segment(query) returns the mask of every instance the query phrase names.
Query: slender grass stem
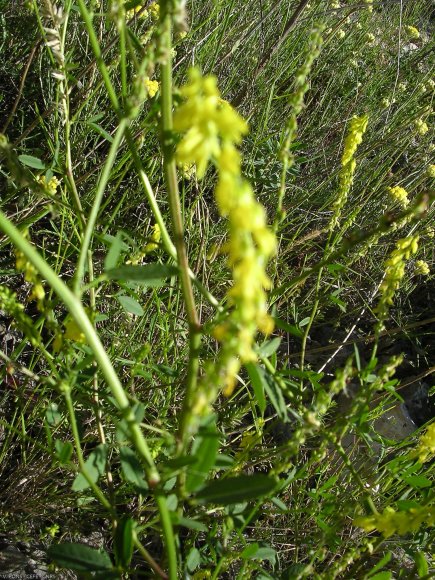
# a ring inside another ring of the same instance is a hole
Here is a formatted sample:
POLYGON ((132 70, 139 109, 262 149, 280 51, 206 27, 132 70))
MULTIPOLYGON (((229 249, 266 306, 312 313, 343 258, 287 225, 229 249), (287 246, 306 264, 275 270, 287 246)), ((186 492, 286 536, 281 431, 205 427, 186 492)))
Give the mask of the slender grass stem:
POLYGON ((110 148, 106 162, 101 173, 91 211, 88 218, 81 245, 79 257, 74 278, 74 292, 78 297, 80 294, 80 288, 83 278, 86 261, 91 241, 95 230, 95 226, 105 190, 111 174, 112 167, 116 157, 125 130, 129 122, 127 119, 121 119, 110 148))

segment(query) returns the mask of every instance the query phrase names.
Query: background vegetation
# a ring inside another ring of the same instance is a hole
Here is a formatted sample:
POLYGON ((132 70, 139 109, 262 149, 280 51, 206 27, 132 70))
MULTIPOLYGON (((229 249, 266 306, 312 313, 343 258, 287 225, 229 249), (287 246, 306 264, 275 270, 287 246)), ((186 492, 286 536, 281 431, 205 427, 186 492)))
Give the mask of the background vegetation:
POLYGON ((0 65, 1 256, 0 524, 9 538, 26 539, 49 550, 47 560, 60 577, 84 574, 119 577, 224 578, 430 578, 434 572, 433 428, 434 301, 433 120, 434 76, 433 3, 423 0, 397 2, 255 1, 214 0, 152 3, 91 1, 0 1, 2 57, 0 65), (212 331, 232 309, 226 295, 233 282, 226 256, 228 219, 220 217, 214 198, 217 171, 211 167, 200 180, 192 167, 177 168, 184 236, 200 327, 195 327, 186 297, 179 241, 167 173, 179 138, 165 123, 165 100, 172 94, 176 111, 184 101, 180 91, 191 65, 217 77, 221 95, 248 121, 250 129, 241 146, 242 167, 277 236, 277 251, 266 267, 273 284, 267 300, 276 327, 269 336, 256 335, 256 360, 241 367, 234 390, 224 397, 220 383, 211 406, 200 411, 189 394, 190 384, 197 396, 212 392, 210 374, 222 348, 212 331), (419 236, 418 250, 409 252, 393 305, 381 314, 386 263, 399 240, 419 236), (342 198, 343 152, 352 117, 368 116, 368 126, 355 155, 356 173, 347 198, 342 198), (167 22, 173 23, 173 85, 161 85, 170 50, 167 22), (317 56, 313 29, 324 39, 317 56), (299 108, 294 94, 305 99, 299 108))

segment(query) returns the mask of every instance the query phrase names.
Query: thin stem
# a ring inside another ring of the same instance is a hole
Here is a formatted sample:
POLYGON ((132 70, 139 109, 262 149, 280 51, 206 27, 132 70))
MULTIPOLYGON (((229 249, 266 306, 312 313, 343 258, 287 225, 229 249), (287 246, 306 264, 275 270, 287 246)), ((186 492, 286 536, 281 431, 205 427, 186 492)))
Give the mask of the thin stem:
POLYGON ((162 578, 166 580, 168 577, 167 575, 161 568, 154 559, 149 553, 139 540, 135 531, 133 531, 133 542, 136 547, 144 559, 156 573, 162 578))
POLYGON ((130 406, 129 401, 110 360, 81 302, 56 274, 35 249, 21 234, 4 213, 0 211, 0 228, 10 238, 13 243, 26 257, 38 271, 40 275, 44 278, 65 305, 82 332, 83 332, 99 366, 109 386, 113 396, 129 427, 131 439, 136 449, 143 460, 148 479, 151 485, 155 486, 160 479, 149 449, 140 427, 130 406))
POLYGON ((121 119, 110 148, 108 156, 104 166, 98 183, 94 201, 86 225, 84 233, 74 279, 74 291, 76 295, 80 295, 80 288, 84 273, 85 265, 91 240, 95 230, 95 226, 106 186, 109 180, 111 172, 119 147, 122 138, 125 130, 129 122, 127 119, 121 119))
POLYGON ((91 478, 86 468, 80 441, 80 436, 78 430, 76 418, 69 385, 65 385, 62 390, 66 403, 73 435, 74 442, 78 460, 80 471, 87 481, 101 504, 111 513, 112 517, 115 517, 115 510, 107 498, 106 498, 101 490, 91 478))
POLYGON ((165 55, 165 60, 161 67, 161 99, 162 121, 162 144, 165 178, 169 199, 170 212, 178 263, 180 271, 180 278, 189 326, 189 364, 184 402, 179 434, 179 451, 184 450, 186 443, 185 438, 193 401, 193 397, 197 387, 198 365, 198 352, 201 340, 200 324, 192 288, 186 248, 184 238, 184 229, 173 148, 172 133, 173 129, 172 76, 171 50, 172 46, 172 26, 169 4, 167 0, 161 3, 162 50, 165 55))

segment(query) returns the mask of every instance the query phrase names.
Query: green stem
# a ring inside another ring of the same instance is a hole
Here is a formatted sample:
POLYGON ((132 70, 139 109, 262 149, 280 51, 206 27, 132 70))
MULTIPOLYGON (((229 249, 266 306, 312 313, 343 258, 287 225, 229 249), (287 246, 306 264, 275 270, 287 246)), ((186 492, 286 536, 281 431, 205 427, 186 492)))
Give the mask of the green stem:
POLYGON ((81 245, 80 253, 74 278, 74 291, 77 296, 80 295, 80 288, 82 281, 89 247, 95 230, 95 226, 106 186, 109 180, 112 169, 118 150, 122 138, 125 130, 129 123, 126 118, 120 120, 119 125, 110 148, 108 156, 100 176, 93 205, 87 221, 81 245))
POLYGON ((180 445, 179 452, 185 448, 185 443, 186 428, 189 423, 189 418, 197 385, 198 367, 198 352, 201 340, 200 323, 196 308, 193 292, 184 237, 184 229, 175 162, 173 151, 172 130, 173 132, 172 75, 171 50, 172 46, 172 23, 169 8, 169 4, 167 0, 161 3, 161 47, 166 59, 161 66, 161 99, 162 121, 162 143, 165 178, 169 199, 170 212, 178 263, 180 271, 180 278, 189 326, 189 364, 183 408, 183 417, 181 422, 179 436, 180 445))
POLYGON ((144 559, 150 566, 161 578, 166 579, 168 578, 167 574, 164 572, 154 559, 149 553, 139 540, 135 531, 133 531, 133 542, 136 547, 144 559))
POLYGON ((156 485, 160 478, 145 439, 131 407, 129 401, 110 360, 81 302, 56 274, 35 249, 21 234, 4 213, 0 211, 0 228, 11 240, 14 244, 26 257, 38 271, 40 275, 44 278, 68 309, 71 315, 85 336, 88 343, 118 405, 129 427, 131 439, 136 449, 143 460, 149 481, 152 486, 156 485))
POLYGON ((78 430, 76 418, 69 385, 63 385, 61 389, 65 399, 67 407, 75 445, 80 471, 89 484, 100 503, 110 512, 112 517, 115 517, 115 510, 107 498, 106 498, 101 490, 91 478, 86 468, 80 441, 80 436, 78 430))

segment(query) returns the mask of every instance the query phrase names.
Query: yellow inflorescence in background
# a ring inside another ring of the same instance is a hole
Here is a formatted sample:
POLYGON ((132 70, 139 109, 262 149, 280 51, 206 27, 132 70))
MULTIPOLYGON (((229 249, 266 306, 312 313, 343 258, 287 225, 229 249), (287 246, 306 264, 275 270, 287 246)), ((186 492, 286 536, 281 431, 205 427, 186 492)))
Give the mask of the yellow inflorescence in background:
POLYGON ((217 205, 221 215, 229 220, 229 238, 225 248, 232 271, 234 283, 227 295, 230 312, 226 319, 215 327, 213 335, 222 344, 218 361, 214 368, 214 383, 224 383, 224 392, 228 395, 232 392, 242 363, 257 359, 253 347, 255 335, 258 329, 266 334, 273 330, 273 322, 267 311, 266 289, 270 288, 270 281, 265 271, 268 260, 275 251, 275 237, 268 228, 265 209, 256 200, 251 185, 241 175, 241 158, 237 146, 248 129, 247 124, 231 106, 221 98, 215 76, 203 77, 197 69, 192 69, 189 74, 189 83, 180 90, 186 100, 177 110, 174 117, 174 128, 184 135, 177 148, 176 157, 179 164, 195 164, 199 180, 204 176, 207 166, 211 162, 215 165, 218 175, 218 182, 215 193, 217 205))
POLYGON ((398 202, 405 208, 409 205, 409 200, 407 191, 403 188, 399 186, 395 186, 393 187, 389 187, 388 189, 389 195, 390 193, 391 198, 398 202))
POLYGON ((387 317, 389 308, 393 303, 393 298, 405 274, 405 261, 417 252, 419 236, 411 236, 398 240, 396 247, 391 254, 385 264, 385 276, 380 288, 380 299, 376 309, 378 315, 380 320, 380 326, 382 326, 384 321, 387 317))

